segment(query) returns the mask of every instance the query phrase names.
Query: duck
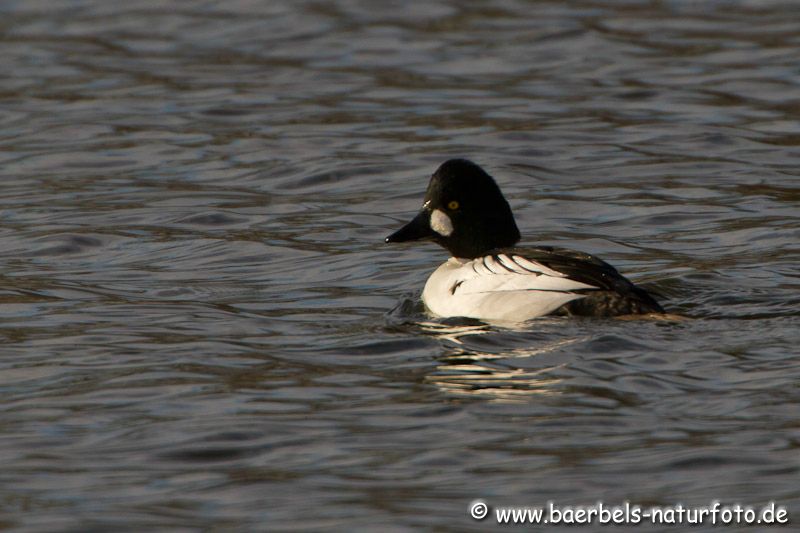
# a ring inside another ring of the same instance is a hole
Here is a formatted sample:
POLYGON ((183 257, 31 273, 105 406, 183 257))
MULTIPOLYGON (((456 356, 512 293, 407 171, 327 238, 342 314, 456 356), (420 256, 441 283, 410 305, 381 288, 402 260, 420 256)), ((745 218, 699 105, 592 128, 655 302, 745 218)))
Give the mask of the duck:
POLYGON ((552 246, 517 247, 521 236, 511 209, 494 178, 478 165, 468 159, 450 159, 441 164, 431 177, 419 213, 409 222, 386 238, 385 243, 401 243, 424 240, 430 240, 446 249, 452 256, 434 271, 426 281, 422 294, 422 300, 428 312, 436 318, 464 317, 486 321, 521 322, 545 316, 620 317, 631 315, 664 314, 664 310, 653 296, 627 279, 612 266, 591 254, 552 246))

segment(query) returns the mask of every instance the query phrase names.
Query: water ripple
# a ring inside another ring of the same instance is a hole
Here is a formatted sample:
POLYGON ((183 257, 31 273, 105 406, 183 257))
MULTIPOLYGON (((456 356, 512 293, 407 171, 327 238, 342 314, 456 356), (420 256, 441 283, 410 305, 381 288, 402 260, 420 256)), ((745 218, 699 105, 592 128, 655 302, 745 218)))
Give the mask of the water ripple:
POLYGON ((498 505, 622 503, 706 505, 711 501, 797 506, 798 298, 798 28, 788 1, 495 2, 489 5, 438 0, 399 8, 356 0, 326 2, 208 2, 169 8, 150 0, 121 3, 25 0, 0 5, 0 64, 3 68, 0 144, 0 338, 4 341, 0 377, 3 478, 0 526, 22 531, 145 529, 474 529, 465 509, 477 497, 498 505), (430 172, 448 157, 472 157, 495 175, 510 200, 526 242, 567 246, 597 254, 658 295, 670 311, 689 318, 679 322, 542 319, 515 329, 466 320, 432 320, 418 299, 425 278, 446 256, 433 245, 387 247, 382 239, 417 210, 430 172))

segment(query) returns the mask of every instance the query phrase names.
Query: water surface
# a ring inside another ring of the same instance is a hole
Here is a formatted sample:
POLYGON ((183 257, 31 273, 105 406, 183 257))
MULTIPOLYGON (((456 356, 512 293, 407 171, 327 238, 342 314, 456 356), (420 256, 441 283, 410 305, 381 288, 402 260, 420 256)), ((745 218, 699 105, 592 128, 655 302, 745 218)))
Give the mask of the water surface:
POLYGON ((800 513, 798 446, 800 195, 800 23, 788 1, 478 2, 186 2, 25 1, 0 5, 0 191, 0 462, 0 526, 22 531, 375 529, 483 530, 492 524, 470 520, 466 506, 476 497, 496 505, 621 503, 706 505, 712 500, 759 505, 773 500, 800 513), (417 211, 430 173, 449 157, 470 157, 492 173, 508 196, 526 242, 557 244, 597 254, 661 297, 666 308, 694 319, 680 322, 541 319, 516 329, 429 319, 417 301, 426 276, 447 256, 434 245, 387 246, 382 239, 417 211))

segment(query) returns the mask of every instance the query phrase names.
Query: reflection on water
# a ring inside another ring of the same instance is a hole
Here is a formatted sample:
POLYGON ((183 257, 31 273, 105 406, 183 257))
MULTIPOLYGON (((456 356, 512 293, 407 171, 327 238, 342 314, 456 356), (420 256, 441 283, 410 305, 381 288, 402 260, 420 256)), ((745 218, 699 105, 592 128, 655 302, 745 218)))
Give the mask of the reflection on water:
POLYGON ((771 500, 799 513, 797 446, 800 324, 800 256, 798 70, 800 23, 793 3, 777 0, 464 2, 435 0, 404 5, 357 0, 204 2, 13 0, 0 3, 0 351, 0 527, 22 531, 204 530, 468 530, 487 526, 467 518, 467 503, 477 498, 510 505, 621 503, 706 505, 710 499, 756 505, 771 500), (526 244, 553 244, 595 253, 662 298, 667 310, 696 319, 682 322, 542 319, 516 328, 425 318, 418 296, 426 278, 446 257, 438 246, 388 247, 381 239, 419 208, 419 192, 436 166, 449 157, 471 157, 496 176, 514 210, 526 244))
POLYGON ((582 339, 554 341, 549 344, 536 348, 517 348, 504 352, 500 350, 493 353, 465 349, 462 337, 473 335, 488 334, 492 331, 488 325, 476 325, 454 326, 432 322, 420 323, 421 330, 444 341, 445 346, 453 344, 452 348, 446 350, 438 359, 441 364, 425 379, 441 389, 443 393, 467 396, 471 395, 482 396, 492 401, 527 401, 526 397, 531 395, 558 394, 558 390, 553 387, 562 381, 549 375, 556 368, 565 364, 533 370, 526 370, 506 366, 501 363, 508 359, 534 357, 578 342, 582 339))

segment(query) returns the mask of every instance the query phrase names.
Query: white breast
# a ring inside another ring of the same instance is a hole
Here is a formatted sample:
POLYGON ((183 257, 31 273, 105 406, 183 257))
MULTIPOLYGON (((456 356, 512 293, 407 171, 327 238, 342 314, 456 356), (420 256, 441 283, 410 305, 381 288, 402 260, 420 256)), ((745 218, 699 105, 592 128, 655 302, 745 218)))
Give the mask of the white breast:
POLYGON ((430 312, 437 316, 446 317, 460 316, 488 320, 519 322, 549 314, 567 302, 583 297, 570 291, 597 288, 568 278, 564 275, 545 266, 516 255, 498 254, 496 258, 489 256, 468 260, 452 258, 438 268, 427 281, 422 296, 423 301, 430 312))

